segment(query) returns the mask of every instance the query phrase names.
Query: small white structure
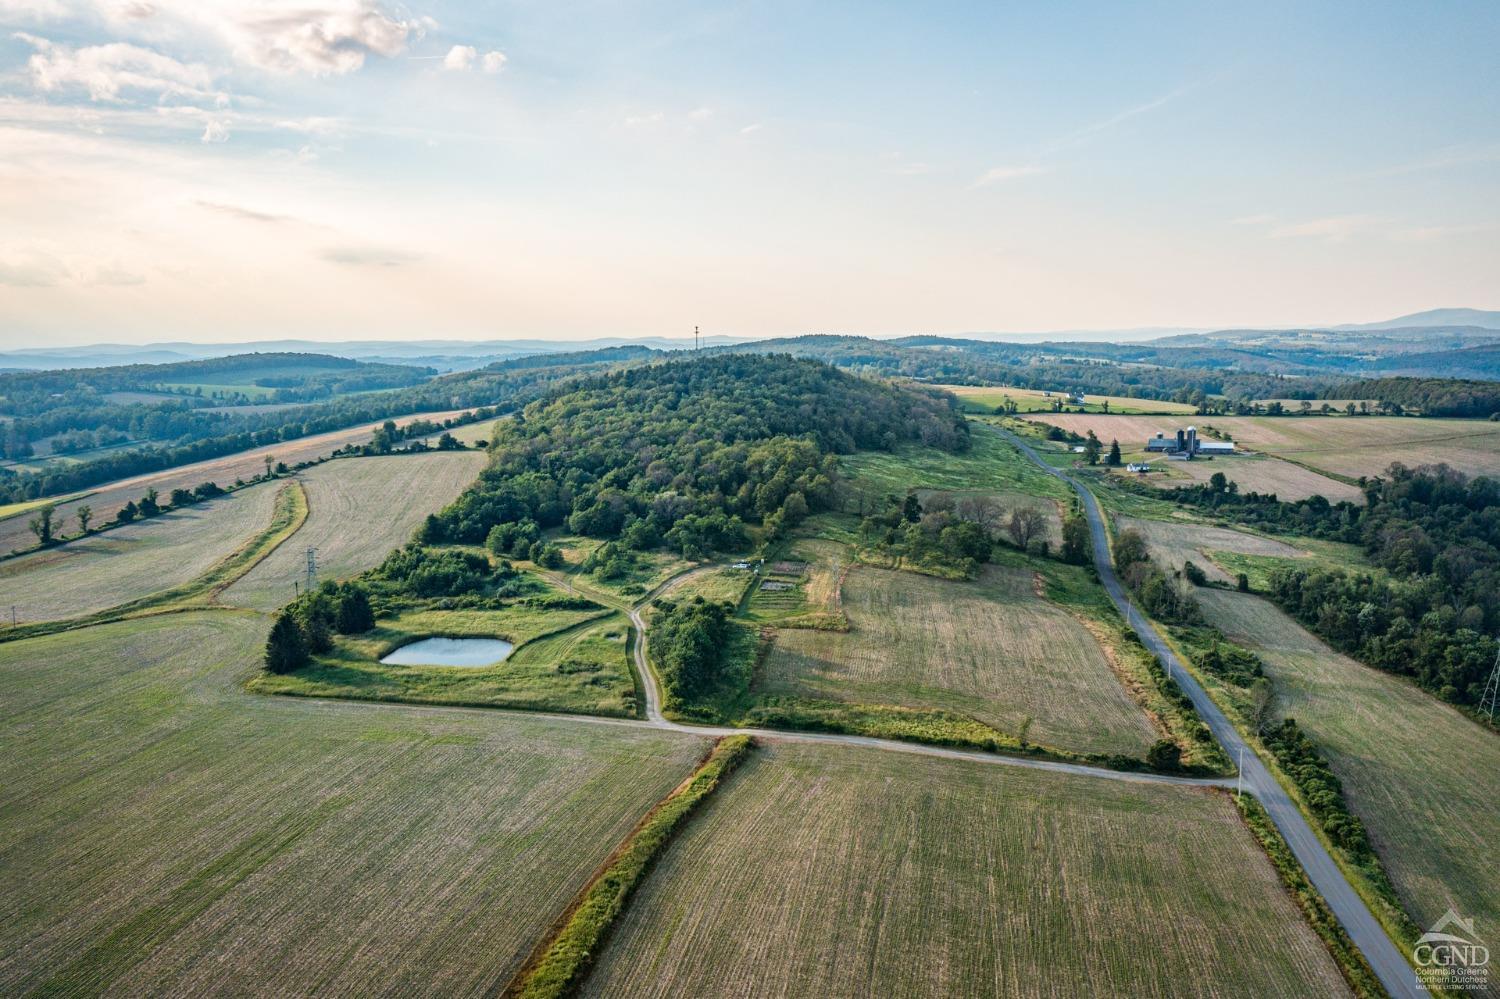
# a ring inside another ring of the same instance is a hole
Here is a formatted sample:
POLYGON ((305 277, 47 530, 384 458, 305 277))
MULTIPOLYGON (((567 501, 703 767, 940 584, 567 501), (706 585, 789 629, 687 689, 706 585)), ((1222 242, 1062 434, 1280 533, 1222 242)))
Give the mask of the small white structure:
POLYGON ((1145 473, 1151 470, 1150 463, 1131 463, 1126 466, 1128 471, 1132 472, 1145 473))

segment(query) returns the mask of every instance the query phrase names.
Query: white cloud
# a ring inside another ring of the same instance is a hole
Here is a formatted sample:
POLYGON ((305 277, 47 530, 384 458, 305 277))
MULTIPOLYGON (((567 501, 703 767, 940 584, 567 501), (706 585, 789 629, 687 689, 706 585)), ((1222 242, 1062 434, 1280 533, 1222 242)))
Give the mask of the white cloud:
POLYGON ((634 127, 657 124, 665 121, 665 114, 661 111, 657 111, 645 114, 627 116, 622 123, 627 127, 634 127))
POLYGON ((691 121, 699 122, 711 119, 713 115, 712 109, 705 107, 699 107, 688 113, 687 118, 691 121))
POLYGON ((446 70, 455 71, 466 71, 472 68, 478 54, 476 49, 472 46, 453 45, 443 59, 443 65, 446 70))
POLYGON ((741 135, 749 135, 759 131, 764 128, 763 123, 753 123, 743 127, 739 130, 741 135))
POLYGON ((988 170, 975 180, 971 187, 976 189, 1007 181, 1040 174, 1045 172, 1042 167, 1031 165, 1025 166, 1005 166, 995 167, 988 170))
POLYGON ((209 90, 217 73, 202 63, 184 63, 164 54, 130 44, 117 42, 73 49, 27 33, 17 33, 13 36, 36 49, 27 62, 27 70, 34 88, 47 92, 86 89, 94 101, 119 101, 126 92, 153 93, 159 98, 172 97, 218 100, 222 95, 209 90))
POLYGON ((200 141, 206 144, 222 143, 227 141, 230 136, 228 127, 221 119, 209 119, 206 124, 200 141))
POLYGON ((482 58, 482 70, 488 74, 496 74, 502 71, 508 62, 508 58, 504 53, 497 50, 493 50, 484 54, 482 58))

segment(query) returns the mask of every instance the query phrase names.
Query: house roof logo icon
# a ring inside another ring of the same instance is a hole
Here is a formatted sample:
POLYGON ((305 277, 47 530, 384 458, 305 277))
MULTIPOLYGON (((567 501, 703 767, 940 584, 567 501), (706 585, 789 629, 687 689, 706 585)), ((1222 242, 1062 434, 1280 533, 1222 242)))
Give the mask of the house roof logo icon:
POLYGON ((1472 919, 1466 920, 1460 917, 1450 907, 1430 929, 1419 938, 1418 944, 1443 942, 1450 943, 1473 943, 1478 942, 1472 919), (1454 926, 1468 936, 1458 936, 1448 930, 1454 926))

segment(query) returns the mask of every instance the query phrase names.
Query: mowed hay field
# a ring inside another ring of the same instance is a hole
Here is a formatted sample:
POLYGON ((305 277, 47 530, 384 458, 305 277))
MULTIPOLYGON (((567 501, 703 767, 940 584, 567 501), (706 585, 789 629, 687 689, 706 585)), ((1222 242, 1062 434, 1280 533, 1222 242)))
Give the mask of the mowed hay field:
POLYGON ((1391 462, 1398 461, 1410 467, 1443 462, 1470 475, 1500 475, 1500 423, 1470 420, 1388 417, 1212 418, 1211 423, 1259 450, 1282 456, 1321 470, 1353 478, 1382 474, 1391 462))
POLYGON ((1308 552, 1281 541, 1224 528, 1214 527, 1199 523, 1148 520, 1128 517, 1117 517, 1117 528, 1139 531, 1145 539, 1154 557, 1165 566, 1179 570, 1185 561, 1193 561, 1211 579, 1223 582, 1233 582, 1233 578, 1212 560, 1209 554, 1216 551, 1289 558, 1307 557, 1308 552))
POLYGON ((1200 590, 1198 596, 1209 618, 1234 640, 1252 648, 1264 658, 1276 692, 1276 716, 1293 717, 1328 755, 1355 813, 1366 823, 1375 846, 1407 908, 1419 926, 1428 927, 1450 907, 1484 926, 1500 926, 1500 881, 1491 856, 1500 835, 1500 738, 1411 684, 1337 654, 1264 599, 1246 594, 1200 590))
POLYGON ((1226 796, 1197 789, 1118 782, 853 748, 768 742, 759 747, 669 846, 622 918, 581 992, 589 996, 1193 996, 1349 995, 1338 971, 1226 796))
MULTIPOLYGON (((1016 404, 1018 413, 1050 412, 1055 399, 1064 399, 1056 391, 1049 397, 1043 390, 987 386, 939 385, 937 387, 952 393, 959 398, 965 411, 992 413, 1008 399, 1016 404)), ((1196 408, 1189 404, 1119 396, 1086 394, 1084 408, 1089 412, 1103 412, 1103 404, 1108 402, 1109 412, 1134 413, 1192 414, 1196 408)), ((1069 408, 1077 408, 1076 404, 1066 403, 1069 408)))
MULTIPOLYGON (((349 444, 362 444, 371 439, 378 423, 310 436, 192 464, 106 483, 77 499, 57 504, 57 515, 68 531, 76 531, 76 509, 84 503, 92 507, 95 525, 113 519, 126 502, 138 500, 149 488, 156 488, 164 502, 174 488, 192 488, 208 480, 228 488, 237 478, 247 480, 265 473, 264 456, 271 455, 277 461, 291 465, 327 456, 333 451, 349 444)), ((36 543, 27 526, 29 517, 17 516, 0 520, 0 552, 29 548, 36 543)), ((417 418, 439 421, 458 415, 462 409, 399 418, 394 421, 401 426, 417 418)))
POLYGON ((271 482, 240 490, 212 500, 15 559, 0 561, 0 616, 9 624, 12 606, 18 622, 47 621, 75 617, 121 604, 192 580, 266 529, 272 520, 277 494, 286 483, 271 482))
POLYGON ((1121 469, 1112 474, 1139 479, 1151 485, 1166 488, 1207 481, 1217 472, 1236 482, 1242 492, 1274 493, 1281 499, 1292 501, 1320 494, 1332 501, 1363 502, 1363 493, 1355 486, 1293 463, 1264 455, 1238 455, 1191 462, 1170 461, 1163 455, 1144 452, 1147 440, 1159 432, 1171 436, 1179 427, 1212 425, 1233 436, 1237 445, 1262 450, 1250 441, 1235 435, 1225 418, 1188 416, 1169 417, 1080 414, 1044 414, 1026 417, 1034 422, 1049 424, 1085 436, 1091 429, 1107 449, 1112 439, 1120 442, 1123 463, 1147 459, 1156 470, 1144 477, 1121 469))
POLYGON ((293 583, 305 581, 306 549, 315 546, 319 579, 346 578, 378 564, 389 552, 409 541, 425 517, 447 505, 476 478, 488 457, 484 452, 438 452, 380 457, 338 459, 311 468, 299 475, 308 495, 309 515, 304 527, 222 594, 221 602, 269 611, 290 601, 295 596, 293 583))
POLYGON ((497 993, 606 855, 651 806, 687 776, 708 745, 705 739, 655 731, 503 714, 254 697, 238 688, 258 659, 269 621, 243 611, 204 611, 114 624, 0 645, 0 991, 15 996, 46 986, 59 994, 472 995, 497 993))
POLYGON ((859 567, 847 574, 841 603, 850 623, 849 632, 780 629, 763 668, 763 691, 856 703, 944 709, 971 716, 1004 732, 1046 746, 1073 751, 1142 754, 1156 736, 1148 720, 1119 682, 1094 636, 1067 611, 1035 595, 1032 574, 1023 570, 990 566, 978 582, 947 581, 914 573, 859 567))

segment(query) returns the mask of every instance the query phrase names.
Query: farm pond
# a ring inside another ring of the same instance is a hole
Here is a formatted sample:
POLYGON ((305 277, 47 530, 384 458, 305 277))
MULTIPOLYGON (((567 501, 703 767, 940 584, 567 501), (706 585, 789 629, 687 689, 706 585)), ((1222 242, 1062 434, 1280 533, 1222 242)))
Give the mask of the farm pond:
POLYGON ((383 665, 468 667, 481 668, 496 665, 505 660, 514 649, 512 643, 498 639, 462 638, 447 638, 435 637, 420 640, 397 648, 380 660, 383 665))

